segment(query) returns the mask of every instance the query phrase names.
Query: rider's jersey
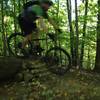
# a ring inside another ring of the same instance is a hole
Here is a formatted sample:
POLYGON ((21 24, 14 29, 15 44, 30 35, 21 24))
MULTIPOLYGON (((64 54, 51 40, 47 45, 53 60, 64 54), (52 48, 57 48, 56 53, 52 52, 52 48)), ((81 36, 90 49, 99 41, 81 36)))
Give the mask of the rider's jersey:
POLYGON ((34 22, 32 21, 34 21, 40 17, 44 17, 44 18, 48 19, 48 15, 45 10, 42 9, 41 6, 37 5, 34 5, 27 8, 27 9, 22 11, 21 16, 28 21, 34 22))

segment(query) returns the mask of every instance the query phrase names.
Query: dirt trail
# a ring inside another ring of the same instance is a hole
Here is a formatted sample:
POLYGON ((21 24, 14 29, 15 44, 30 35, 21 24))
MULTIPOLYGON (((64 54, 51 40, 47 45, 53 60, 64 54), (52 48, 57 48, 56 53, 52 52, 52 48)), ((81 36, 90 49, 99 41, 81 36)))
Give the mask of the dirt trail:
POLYGON ((32 59, 30 62, 26 63, 23 65, 24 69, 21 73, 23 76, 23 80, 19 82, 11 82, 3 84, 0 87, 0 100, 100 100, 100 76, 99 74, 87 73, 83 71, 76 70, 72 70, 72 69, 64 75, 63 76, 57 75, 54 74, 49 71, 44 63, 37 60, 32 61, 32 59), (34 67, 32 68, 30 73, 30 70, 26 70, 28 66, 30 68, 34 67))

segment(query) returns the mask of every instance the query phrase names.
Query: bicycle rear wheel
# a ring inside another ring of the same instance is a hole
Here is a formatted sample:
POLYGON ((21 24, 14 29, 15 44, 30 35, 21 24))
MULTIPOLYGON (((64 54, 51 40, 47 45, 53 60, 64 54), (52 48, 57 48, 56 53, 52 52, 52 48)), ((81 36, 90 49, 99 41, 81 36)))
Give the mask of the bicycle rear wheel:
MULTIPOLYGON (((19 57, 24 56, 26 55, 22 52, 21 48, 19 48, 18 44, 19 46, 20 42, 21 44, 24 38, 24 35, 21 33, 13 33, 15 34, 11 34, 10 37, 9 37, 7 42, 8 44, 9 53, 15 56, 21 56, 19 57)), ((29 52, 32 48, 32 47, 31 43, 28 43, 25 47, 25 52, 26 50, 28 54, 29 52)))
POLYGON ((55 48, 51 48, 51 49, 47 51, 46 56, 46 61, 47 65, 51 72, 55 73, 56 74, 62 75, 70 69, 71 65, 71 60, 69 54, 63 49, 59 47, 53 47, 55 48))

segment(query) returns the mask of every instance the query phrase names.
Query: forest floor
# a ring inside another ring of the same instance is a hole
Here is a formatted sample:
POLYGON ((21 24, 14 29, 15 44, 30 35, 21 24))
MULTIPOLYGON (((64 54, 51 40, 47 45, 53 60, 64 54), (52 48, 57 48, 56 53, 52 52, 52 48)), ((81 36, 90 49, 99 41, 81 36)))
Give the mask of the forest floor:
POLYGON ((26 70, 23 71, 24 75, 24 77, 22 81, 12 81, 0 84, 0 100, 100 100, 100 74, 90 73, 85 71, 75 70, 77 69, 72 69, 64 75, 60 76, 61 75, 56 75, 52 73, 46 68, 44 63, 38 62, 40 61, 34 60, 36 61, 31 61, 31 65, 29 63, 26 65, 23 66, 33 66, 37 68, 32 70, 37 70, 32 72, 38 72, 32 75, 35 77, 31 77, 31 82, 29 79, 31 75, 30 75, 28 70, 24 71, 26 70), (37 71, 38 70, 40 71, 37 71))

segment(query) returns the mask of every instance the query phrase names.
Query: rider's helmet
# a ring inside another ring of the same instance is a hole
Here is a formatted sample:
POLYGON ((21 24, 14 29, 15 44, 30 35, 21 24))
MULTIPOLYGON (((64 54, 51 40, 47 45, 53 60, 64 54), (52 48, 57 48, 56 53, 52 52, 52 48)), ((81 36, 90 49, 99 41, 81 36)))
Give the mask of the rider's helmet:
POLYGON ((52 0, 40 0, 41 3, 45 3, 49 5, 50 6, 54 5, 53 4, 52 0))

